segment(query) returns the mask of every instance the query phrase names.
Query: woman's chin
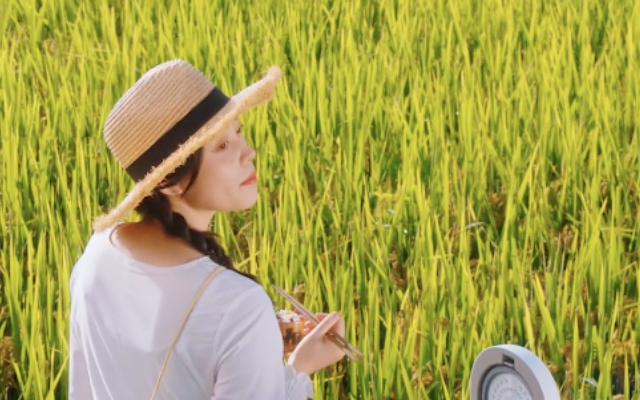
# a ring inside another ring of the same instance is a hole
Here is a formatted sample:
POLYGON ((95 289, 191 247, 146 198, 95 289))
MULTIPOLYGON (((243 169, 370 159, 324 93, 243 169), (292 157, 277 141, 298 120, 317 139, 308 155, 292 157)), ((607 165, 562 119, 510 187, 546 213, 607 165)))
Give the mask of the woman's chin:
MULTIPOLYGON (((259 196, 257 191, 256 189, 254 193, 246 193, 237 204, 237 210, 235 211, 243 211, 247 210, 251 208, 257 203, 259 196)), ((247 192, 249 192, 248 189, 247 192)))

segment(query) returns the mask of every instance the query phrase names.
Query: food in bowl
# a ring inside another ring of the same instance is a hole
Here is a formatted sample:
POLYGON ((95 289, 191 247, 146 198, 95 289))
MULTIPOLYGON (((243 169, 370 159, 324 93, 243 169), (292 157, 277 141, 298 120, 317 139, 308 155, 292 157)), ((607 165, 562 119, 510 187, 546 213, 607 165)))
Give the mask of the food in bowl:
POLYGON ((288 358, 302 339, 304 338, 304 329, 306 320, 303 316, 296 313, 291 310, 283 309, 276 311, 276 317, 277 317, 283 340, 284 350, 283 357, 288 358))

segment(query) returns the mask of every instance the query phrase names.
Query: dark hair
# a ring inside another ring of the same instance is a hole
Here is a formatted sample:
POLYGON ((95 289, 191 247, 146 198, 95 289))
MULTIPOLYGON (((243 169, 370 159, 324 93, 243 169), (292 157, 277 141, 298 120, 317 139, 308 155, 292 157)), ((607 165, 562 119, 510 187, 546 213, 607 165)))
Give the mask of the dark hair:
POLYGON ((173 211, 167 198, 160 190, 178 183, 190 174, 189 182, 184 192, 185 194, 197 178, 202 159, 202 149, 199 149, 188 158, 185 163, 165 178, 163 182, 155 188, 153 192, 142 200, 140 204, 136 207, 136 211, 146 220, 155 219, 159 221, 163 227, 165 232, 173 237, 182 238, 194 248, 206 255, 214 262, 257 282, 257 278, 253 275, 239 271, 234 267, 231 259, 225 252, 223 248, 216 240, 216 235, 211 232, 196 230, 189 226, 182 215, 173 211))

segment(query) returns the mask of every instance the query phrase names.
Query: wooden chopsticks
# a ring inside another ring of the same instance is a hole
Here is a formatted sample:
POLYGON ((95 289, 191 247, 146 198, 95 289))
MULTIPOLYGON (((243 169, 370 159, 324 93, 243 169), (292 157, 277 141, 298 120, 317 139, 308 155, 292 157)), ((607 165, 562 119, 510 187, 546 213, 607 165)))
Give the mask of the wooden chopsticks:
MULTIPOLYGON (((341 336, 333 331, 331 330, 325 335, 335 344, 353 361, 360 361, 364 356, 360 351, 353 346, 341 336)), ((315 315, 308 310, 292 296, 276 285, 272 285, 276 291, 277 291, 299 311, 308 319, 315 324, 318 325, 320 322, 315 315)))

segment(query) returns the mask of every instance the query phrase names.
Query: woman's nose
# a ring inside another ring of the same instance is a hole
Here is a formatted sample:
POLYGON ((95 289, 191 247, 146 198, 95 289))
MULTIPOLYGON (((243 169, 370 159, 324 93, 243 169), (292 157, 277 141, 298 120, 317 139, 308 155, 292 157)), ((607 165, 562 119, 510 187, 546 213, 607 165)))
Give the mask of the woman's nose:
POLYGON ((243 164, 253 162, 256 156, 256 151, 251 147, 247 145, 243 155, 243 161, 242 159, 243 164))

